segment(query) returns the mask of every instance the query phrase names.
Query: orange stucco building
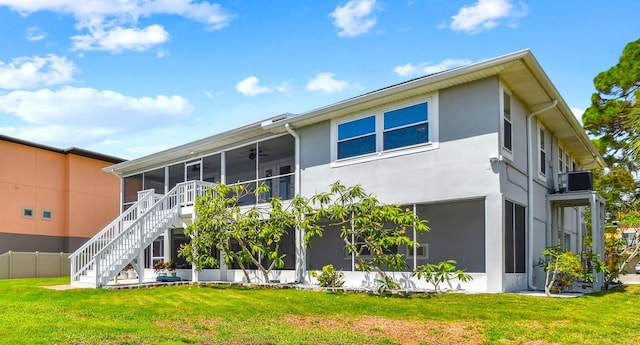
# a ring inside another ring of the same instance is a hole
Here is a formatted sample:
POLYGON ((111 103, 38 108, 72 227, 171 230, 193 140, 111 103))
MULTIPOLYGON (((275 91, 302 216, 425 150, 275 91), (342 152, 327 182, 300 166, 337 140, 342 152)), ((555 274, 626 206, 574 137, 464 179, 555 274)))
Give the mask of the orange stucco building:
POLYGON ((77 148, 59 149, 0 135, 0 254, 10 251, 72 252, 116 217, 120 210, 120 185, 118 177, 102 172, 103 168, 125 160, 77 148))

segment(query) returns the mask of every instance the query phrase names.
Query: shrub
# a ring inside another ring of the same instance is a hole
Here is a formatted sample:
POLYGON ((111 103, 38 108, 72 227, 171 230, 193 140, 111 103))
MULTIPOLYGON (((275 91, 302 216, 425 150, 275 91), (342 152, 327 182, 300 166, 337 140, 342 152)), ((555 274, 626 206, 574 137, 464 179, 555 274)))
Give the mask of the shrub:
POLYGON ((448 284, 449 288, 453 290, 450 280, 456 278, 462 282, 466 282, 472 280, 473 278, 462 270, 457 269, 456 266, 457 262, 454 260, 447 260, 439 262, 438 264, 427 264, 418 266, 417 270, 412 275, 417 277, 419 279, 423 279, 432 284, 436 292, 441 292, 440 284, 444 282, 448 284))
POLYGON ((321 287, 341 287, 344 283, 344 273, 341 271, 336 271, 333 265, 329 264, 322 267, 321 273, 319 274, 315 271, 311 271, 311 276, 317 279, 321 287))

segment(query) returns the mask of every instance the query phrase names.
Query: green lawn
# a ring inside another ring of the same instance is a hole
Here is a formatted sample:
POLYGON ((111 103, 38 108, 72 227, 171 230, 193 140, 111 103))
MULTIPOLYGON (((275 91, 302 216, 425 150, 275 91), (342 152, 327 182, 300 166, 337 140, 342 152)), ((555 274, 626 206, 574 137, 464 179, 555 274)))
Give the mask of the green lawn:
POLYGON ((640 305, 640 286, 630 286, 617 291, 574 298, 545 298, 506 294, 444 294, 432 297, 405 298, 276 289, 253 289, 187 286, 131 290, 80 289, 60 291, 46 289, 39 286, 66 284, 69 278, 0 280, 0 343, 5 344, 312 344, 525 344, 533 345, 552 344, 636 344, 640 339, 640 322, 637 310, 640 305))

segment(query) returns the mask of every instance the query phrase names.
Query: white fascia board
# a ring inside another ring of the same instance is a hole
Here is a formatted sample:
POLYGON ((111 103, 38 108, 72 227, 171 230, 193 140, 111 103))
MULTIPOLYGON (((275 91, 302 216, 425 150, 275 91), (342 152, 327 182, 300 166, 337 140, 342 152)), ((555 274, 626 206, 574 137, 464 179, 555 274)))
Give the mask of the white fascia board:
POLYGON ((594 161, 586 168, 602 168, 606 165, 602 156, 586 133, 584 129, 575 116, 550 79, 533 54, 527 54, 529 55, 522 57, 526 64, 535 76, 537 80, 547 92, 550 98, 558 101, 557 107, 564 118, 574 133, 587 150, 591 152, 594 161))

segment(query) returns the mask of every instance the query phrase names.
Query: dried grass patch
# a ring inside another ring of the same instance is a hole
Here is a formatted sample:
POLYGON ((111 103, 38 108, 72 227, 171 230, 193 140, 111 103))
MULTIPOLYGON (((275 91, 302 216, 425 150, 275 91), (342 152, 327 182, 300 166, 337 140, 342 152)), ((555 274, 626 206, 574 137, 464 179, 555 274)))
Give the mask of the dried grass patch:
POLYGON ((480 328, 476 323, 460 321, 456 322, 432 321, 414 321, 398 320, 379 317, 368 316, 360 318, 344 318, 340 320, 318 317, 290 316, 285 317, 285 322, 304 329, 318 329, 324 331, 330 331, 343 330, 361 334, 371 337, 386 338, 397 344, 415 345, 420 344, 447 345, 451 344, 474 345, 484 343, 484 337, 480 328))

